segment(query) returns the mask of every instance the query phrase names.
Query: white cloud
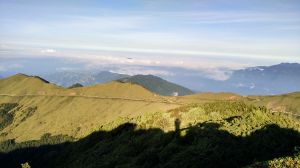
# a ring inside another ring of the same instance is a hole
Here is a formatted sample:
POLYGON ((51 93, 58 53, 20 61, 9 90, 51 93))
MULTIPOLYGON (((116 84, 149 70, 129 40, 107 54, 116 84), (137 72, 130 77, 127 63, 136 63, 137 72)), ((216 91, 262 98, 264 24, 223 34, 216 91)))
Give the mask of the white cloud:
MULTIPOLYGON (((165 50, 161 52, 159 50, 158 52, 147 49, 145 54, 144 50, 137 49, 120 49, 119 52, 111 51, 110 52, 111 48, 104 48, 104 50, 80 49, 60 49, 60 52, 55 52, 55 50, 50 48, 46 49, 42 49, 44 54, 50 54, 46 56, 52 57, 63 58, 67 59, 72 62, 78 62, 84 64, 86 69, 96 69, 100 67, 103 67, 112 65, 116 65, 124 68, 118 69, 117 73, 122 73, 134 75, 137 74, 148 74, 166 76, 174 75, 173 73, 165 70, 149 69, 144 67, 177 67, 199 71, 199 73, 203 73, 203 75, 213 79, 224 80, 228 78, 228 71, 231 69, 236 69, 246 67, 250 65, 237 62, 233 62, 232 60, 217 59, 213 57, 211 59, 206 52, 206 56, 201 57, 200 55, 191 55, 187 52, 182 51, 178 52, 165 50), (140 66, 140 69, 135 67, 140 66)), ((18 56, 27 53, 23 56, 25 57, 44 57, 40 55, 41 48, 25 48, 20 49, 18 56)))
POLYGON ((118 31, 140 28, 144 26, 151 20, 151 17, 141 16, 125 16, 127 15, 121 16, 75 16, 77 15, 71 16, 65 15, 59 20, 48 20, 47 22, 41 21, 29 21, 18 23, 23 25, 22 33, 27 34, 33 34, 50 32, 57 29, 57 32, 64 32, 64 36, 68 36, 69 34, 73 34, 75 33, 77 37, 83 34, 85 35, 87 34, 93 33, 93 35, 101 34, 102 33, 107 32, 111 33, 115 31, 120 32, 118 31))
POLYGON ((217 68, 206 69, 202 69, 201 72, 204 73, 204 77, 205 76, 212 79, 217 80, 226 80, 231 76, 232 72, 232 70, 230 69, 224 69, 216 67, 217 68))
POLYGON ((55 69, 58 71, 67 71, 78 70, 72 67, 60 67, 55 69))
MULTIPOLYGON (((7 45, 7 50, 15 53, 14 55, 10 54, 0 54, 0 58, 26 58, 30 57, 37 58, 49 57, 64 58, 71 62, 76 63, 84 64, 86 69, 95 69, 102 67, 113 65, 124 67, 132 66, 155 67, 176 67, 195 70, 207 77, 219 80, 225 80, 229 77, 232 70, 257 65, 257 61, 262 65, 268 65, 283 62, 300 61, 298 57, 285 57, 282 59, 270 56, 258 56, 250 57, 246 54, 244 58, 242 54, 210 52, 177 50, 159 50, 127 48, 99 47, 99 48, 91 46, 88 49, 60 48, 58 53, 53 46, 34 47, 22 45, 17 45, 13 46, 7 45), (41 55, 41 50, 44 53, 41 55)), ((145 74, 162 75, 167 76, 173 74, 167 71, 156 70, 144 68, 136 69, 120 69, 119 73, 138 74, 145 74)))
POLYGON ((42 52, 40 53, 56 53, 56 50, 52 49, 44 49, 40 51, 42 52))
POLYGON ((143 75, 151 75, 168 76, 174 76, 174 73, 164 70, 158 70, 149 68, 133 66, 126 66, 124 67, 120 67, 116 70, 112 71, 112 72, 116 73, 132 75, 142 74, 143 75))
MULTIPOLYGON (((215 11, 212 10, 208 11, 193 11, 185 12, 187 11, 179 12, 165 12, 165 14, 175 18, 185 20, 191 22, 189 23, 204 24, 232 23, 259 22, 265 22, 263 23, 270 22, 277 22, 275 23, 282 22, 280 23, 285 22, 283 23, 290 22, 294 22, 299 21, 298 15, 300 15, 298 13, 294 12, 271 12, 249 11, 215 11)), ((164 14, 164 12, 161 13, 164 14)))
POLYGON ((256 85, 253 83, 252 82, 249 88, 251 89, 254 89, 256 85))
POLYGON ((4 44, 0 44, 0 48, 3 49, 9 48, 8 47, 8 46, 4 44))
POLYGON ((70 17, 72 18, 67 21, 61 22, 61 27, 67 27, 65 28, 72 27, 88 29, 107 30, 115 29, 113 30, 120 29, 126 29, 137 28, 144 24, 148 19, 149 21, 150 17, 134 16, 96 16, 94 17, 90 16, 88 17, 76 16, 74 17, 70 17))

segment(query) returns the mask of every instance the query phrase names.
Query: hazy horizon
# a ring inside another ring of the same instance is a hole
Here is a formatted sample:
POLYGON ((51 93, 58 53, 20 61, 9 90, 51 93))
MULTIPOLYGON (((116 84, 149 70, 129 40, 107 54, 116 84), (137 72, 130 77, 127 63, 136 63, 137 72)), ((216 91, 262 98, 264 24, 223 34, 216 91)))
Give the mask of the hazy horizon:
POLYGON ((91 70, 95 69, 115 71, 121 73, 134 74, 138 72, 142 74, 167 75, 168 71, 156 70, 160 67, 168 67, 179 68, 202 72, 214 79, 225 79, 224 73, 229 70, 261 65, 272 65, 284 62, 300 62, 300 50, 299 46, 300 38, 300 2, 295 0, 281 1, 282 0, 253 1, 247 2, 243 1, 205 0, 171 1, 167 0, 157 1, 121 1, 117 2, 105 1, 31 1, 0 1, 0 18, 1 22, 0 33, 0 74, 7 74, 11 72, 19 72, 26 68, 35 67, 37 74, 41 72, 63 70, 91 70))

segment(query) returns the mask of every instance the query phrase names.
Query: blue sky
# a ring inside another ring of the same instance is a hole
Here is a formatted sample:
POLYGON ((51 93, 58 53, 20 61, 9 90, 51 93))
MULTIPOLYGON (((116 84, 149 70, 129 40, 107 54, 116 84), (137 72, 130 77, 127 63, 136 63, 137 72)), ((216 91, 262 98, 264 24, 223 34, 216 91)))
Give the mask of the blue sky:
POLYGON ((44 1, 0 0, 0 71, 21 67, 21 63, 17 66, 7 64, 12 58, 16 60, 50 58, 63 58, 70 62, 78 61, 83 63, 84 68, 92 68, 105 65, 131 66, 168 66, 204 70, 226 68, 238 68, 257 65, 269 65, 284 62, 300 62, 300 0, 253 0, 249 1, 239 0, 123 0, 116 1, 107 0, 87 1, 72 0, 58 1, 54 0, 44 1))

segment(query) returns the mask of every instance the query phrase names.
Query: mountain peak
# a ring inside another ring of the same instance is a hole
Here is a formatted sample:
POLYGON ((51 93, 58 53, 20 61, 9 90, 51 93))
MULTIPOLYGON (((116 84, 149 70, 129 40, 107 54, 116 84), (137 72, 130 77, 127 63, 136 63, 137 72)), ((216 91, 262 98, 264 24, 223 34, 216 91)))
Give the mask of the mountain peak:
POLYGON ((275 66, 285 67, 289 68, 300 67, 300 64, 298 63, 281 63, 277 65, 272 65, 275 66))
POLYGON ((34 76, 23 74, 25 73, 18 73, 16 74, 11 76, 8 78, 21 79, 30 78, 34 78, 44 82, 44 83, 48 83, 50 82, 46 80, 39 76, 34 75, 34 76))
POLYGON ((18 73, 10 77, 17 78, 26 78, 30 76, 23 73, 18 73))
POLYGON ((155 93, 166 96, 179 96, 188 95, 193 93, 192 91, 186 88, 176 84, 172 83, 161 78, 153 75, 136 75, 129 77, 120 79, 117 81, 132 83, 140 85, 149 90, 155 93))
POLYGON ((295 63, 283 62, 277 65, 300 65, 299 63, 297 63, 293 62, 295 63))

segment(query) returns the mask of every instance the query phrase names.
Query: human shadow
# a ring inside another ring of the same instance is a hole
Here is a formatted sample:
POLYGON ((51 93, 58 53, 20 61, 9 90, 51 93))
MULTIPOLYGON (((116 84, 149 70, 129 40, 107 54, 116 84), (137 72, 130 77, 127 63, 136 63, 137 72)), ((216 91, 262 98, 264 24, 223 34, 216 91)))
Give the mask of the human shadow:
POLYGON ((249 135, 244 137, 240 136, 236 136, 227 131, 219 129, 220 125, 218 123, 208 122, 198 124, 184 129, 186 135, 178 137, 176 132, 184 131, 175 123, 175 131, 165 132, 160 129, 138 129, 135 123, 125 123, 110 131, 101 131, 95 132, 86 137, 74 142, 66 142, 57 144, 36 146, 37 147, 26 147, 7 152, 1 152, 0 157, 1 167, 20 167, 21 163, 28 162, 33 168, 38 167, 50 168, 57 167, 88 167, 150 167, 210 167, 242 167, 256 162, 269 160, 274 158, 293 155, 295 152, 295 148, 300 146, 300 134, 296 130, 285 128, 281 128, 277 125, 271 124, 253 132, 249 135))
POLYGON ((180 126, 181 122, 179 118, 176 118, 174 122, 175 130, 175 132, 178 132, 180 130, 180 126))

